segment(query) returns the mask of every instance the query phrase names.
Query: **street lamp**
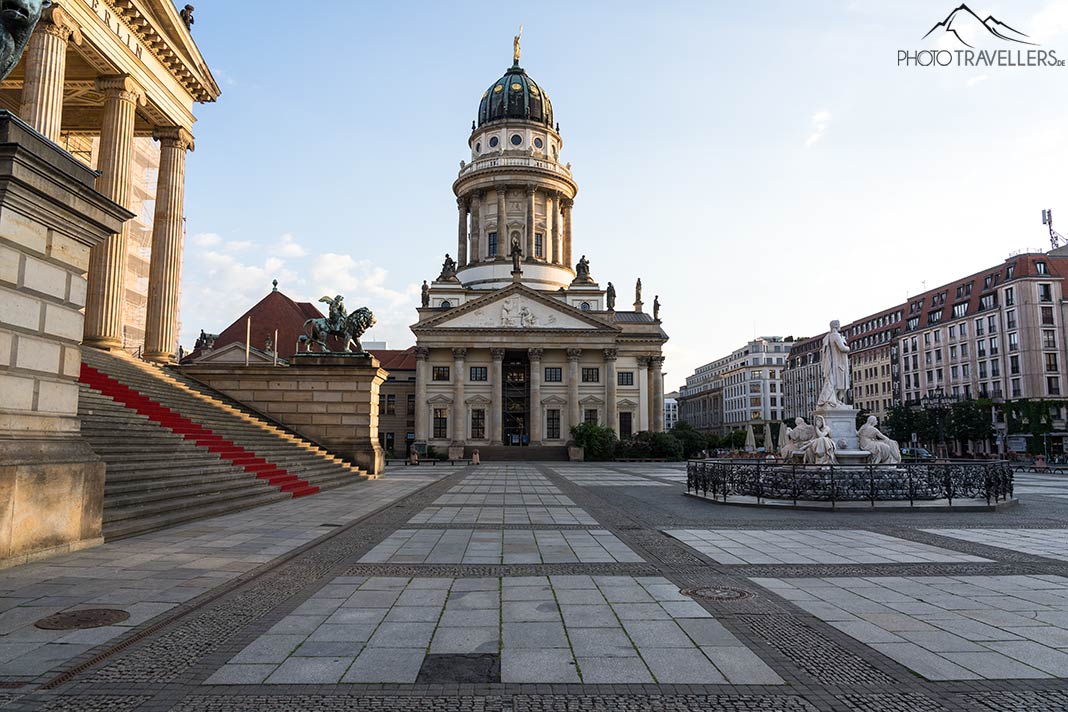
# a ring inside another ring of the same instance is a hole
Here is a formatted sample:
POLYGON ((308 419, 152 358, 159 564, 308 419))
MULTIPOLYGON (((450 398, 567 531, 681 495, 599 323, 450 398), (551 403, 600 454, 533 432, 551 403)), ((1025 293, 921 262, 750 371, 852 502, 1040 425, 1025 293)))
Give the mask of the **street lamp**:
POLYGON ((938 387, 920 400, 924 410, 931 412, 935 415, 938 428, 937 458, 948 458, 948 453, 945 438, 945 416, 949 411, 954 398, 946 395, 943 387, 938 387))

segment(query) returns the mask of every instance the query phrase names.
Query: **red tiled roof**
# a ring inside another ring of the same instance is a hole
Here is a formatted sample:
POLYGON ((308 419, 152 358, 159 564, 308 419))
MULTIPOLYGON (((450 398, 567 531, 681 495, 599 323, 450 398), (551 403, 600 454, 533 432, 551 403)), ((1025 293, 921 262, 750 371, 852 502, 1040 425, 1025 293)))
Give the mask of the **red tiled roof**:
POLYGON ((369 350, 369 352, 379 360, 381 367, 391 372, 398 371, 414 371, 416 367, 415 347, 414 346, 404 350, 380 349, 369 350))

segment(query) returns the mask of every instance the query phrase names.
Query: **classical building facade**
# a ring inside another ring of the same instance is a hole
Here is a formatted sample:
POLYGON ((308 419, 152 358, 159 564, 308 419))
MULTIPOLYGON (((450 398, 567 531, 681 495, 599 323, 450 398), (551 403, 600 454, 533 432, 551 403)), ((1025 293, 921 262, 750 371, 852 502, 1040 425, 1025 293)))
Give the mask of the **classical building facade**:
POLYGON ((662 346, 667 339, 655 305, 651 315, 644 310, 640 285, 635 289, 633 309, 617 311, 615 286, 595 281, 586 258, 574 251, 571 213, 578 188, 569 164, 561 163, 562 140, 548 95, 521 67, 517 61, 483 94, 468 142, 470 153, 453 185, 458 207, 456 259, 448 258, 438 278, 424 287, 423 302, 412 330, 416 338, 415 440, 417 448, 507 445, 549 446, 566 444, 571 426, 584 422, 606 424, 622 436, 664 429, 662 346))
POLYGON ((193 105, 216 100, 220 91, 178 10, 170 0, 58 0, 46 9, 18 67, 0 85, 0 107, 8 109, 99 173, 96 190, 139 216, 91 252, 85 311, 85 343, 102 348, 142 347, 145 359, 164 362, 173 360, 177 345, 179 279, 182 259, 185 159, 193 144, 193 105), (145 207, 154 204, 150 215, 145 207))

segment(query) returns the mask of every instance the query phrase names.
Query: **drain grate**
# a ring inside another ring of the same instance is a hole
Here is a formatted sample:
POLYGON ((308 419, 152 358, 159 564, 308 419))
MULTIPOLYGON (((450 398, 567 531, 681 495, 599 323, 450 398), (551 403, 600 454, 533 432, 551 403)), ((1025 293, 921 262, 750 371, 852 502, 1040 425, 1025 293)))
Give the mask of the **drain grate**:
POLYGON ((741 600, 747 599, 752 597, 753 593, 747 591, 724 587, 702 587, 681 589, 681 593, 691 597, 714 601, 725 602, 741 600))
POLYGON ((116 609, 82 609, 71 611, 63 612, 40 619, 34 623, 36 628, 48 630, 70 630, 94 628, 117 624, 128 619, 131 615, 124 610, 116 609))
POLYGON ((496 654, 427 654, 417 677, 416 684, 475 684, 500 683, 500 656, 496 654))

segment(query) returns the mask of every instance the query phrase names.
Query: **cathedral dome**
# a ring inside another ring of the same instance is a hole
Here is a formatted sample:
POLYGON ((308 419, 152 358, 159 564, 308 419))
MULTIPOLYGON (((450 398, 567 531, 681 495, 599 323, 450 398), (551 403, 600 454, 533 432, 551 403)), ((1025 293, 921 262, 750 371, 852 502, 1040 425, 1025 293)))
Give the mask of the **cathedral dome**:
POLYGON ((478 115, 478 125, 481 126, 485 123, 504 119, 514 119, 534 121, 552 128, 553 124, 552 106, 548 96, 526 73, 517 63, 507 70, 505 74, 488 88, 481 99, 478 115))

